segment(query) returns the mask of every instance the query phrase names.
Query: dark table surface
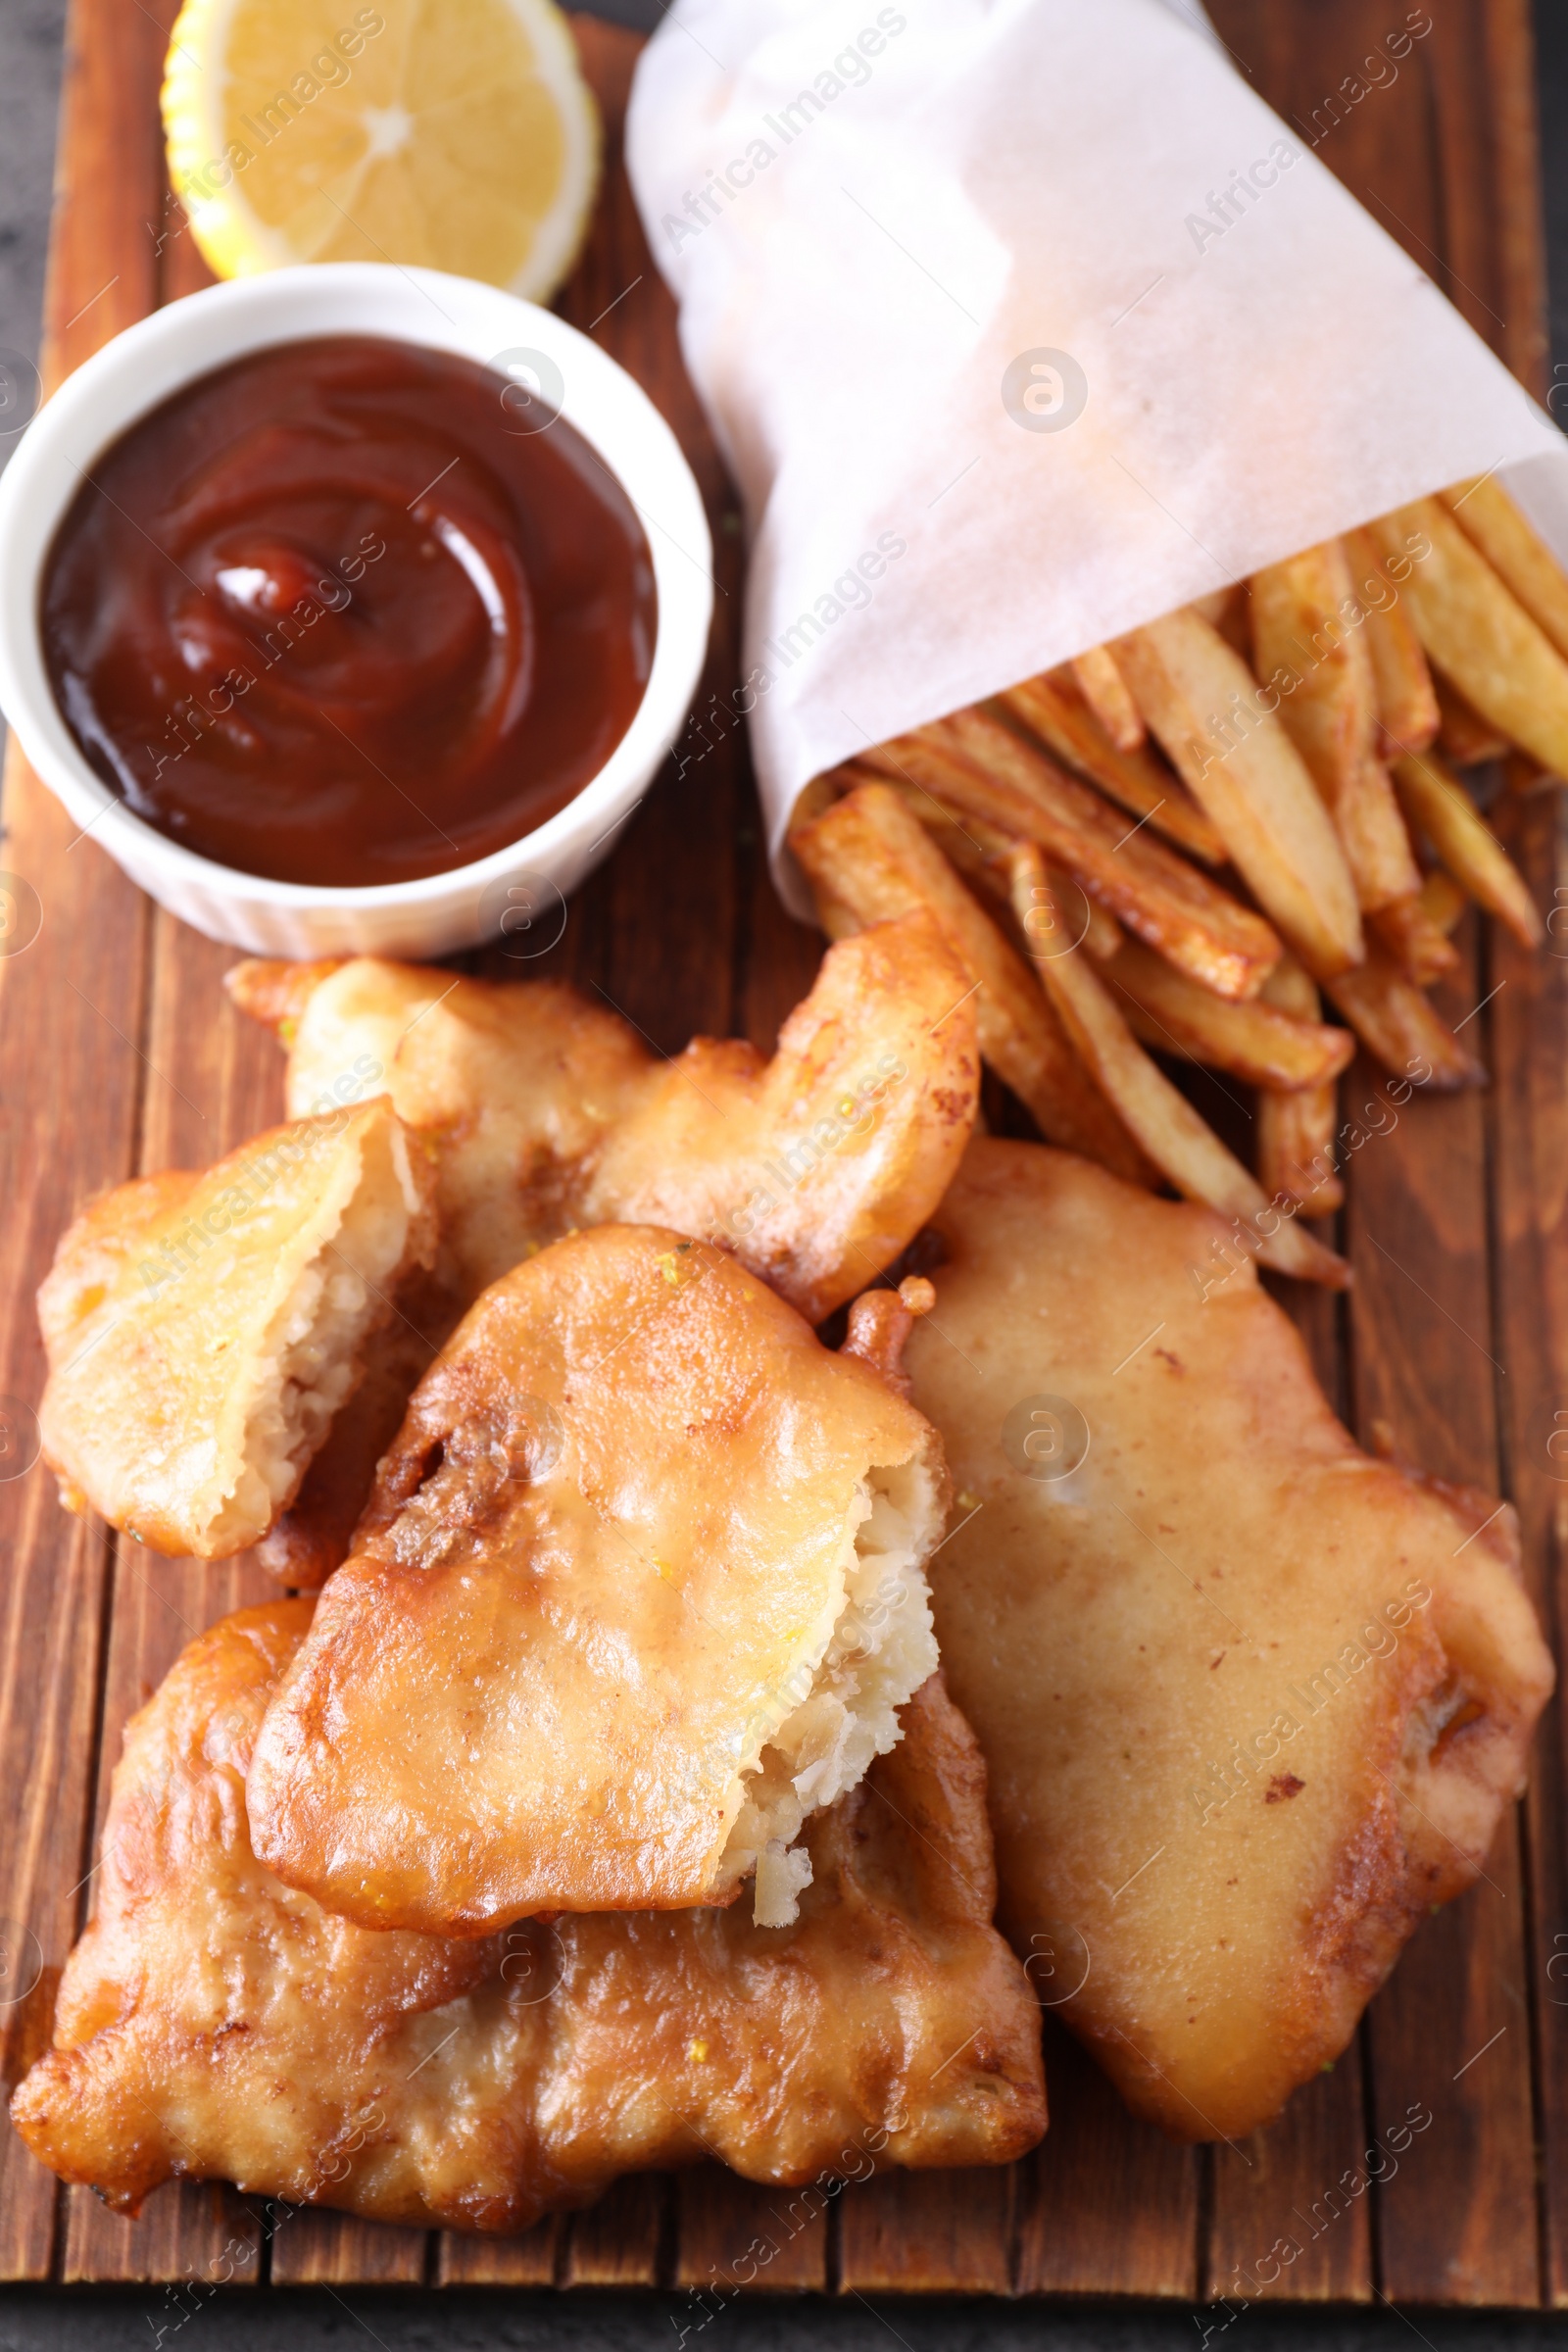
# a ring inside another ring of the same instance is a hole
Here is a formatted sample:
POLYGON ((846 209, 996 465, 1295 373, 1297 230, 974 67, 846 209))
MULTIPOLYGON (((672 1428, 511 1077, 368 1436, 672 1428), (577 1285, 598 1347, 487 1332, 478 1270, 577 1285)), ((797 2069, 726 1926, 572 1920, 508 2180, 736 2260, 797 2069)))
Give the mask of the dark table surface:
MULTIPOLYGON (((1434 2352, 1524 2352, 1568 2345, 1568 2317, 1254 2307, 1221 2332, 1224 2314, 1162 2306, 880 2299, 753 2298, 711 2315, 682 2295, 517 2292, 512 2290, 282 2290, 216 2295, 181 2326, 178 2352, 315 2352, 314 2347, 379 2344, 385 2352, 539 2352, 559 2346, 577 2352, 1176 2352, 1224 2342, 1224 2352, 1365 2352, 1419 2342, 1434 2352)), ((0 366, 10 353, 37 363, 67 0, 0 0, 0 366)), ((107 2352, 155 2346, 169 2319, 161 2289, 0 2288, 0 2352, 107 2352)), ((1535 0, 1555 409, 1568 426, 1568 0, 1535 0)), ((650 29, 662 14, 661 0, 600 0, 595 14, 650 29)))

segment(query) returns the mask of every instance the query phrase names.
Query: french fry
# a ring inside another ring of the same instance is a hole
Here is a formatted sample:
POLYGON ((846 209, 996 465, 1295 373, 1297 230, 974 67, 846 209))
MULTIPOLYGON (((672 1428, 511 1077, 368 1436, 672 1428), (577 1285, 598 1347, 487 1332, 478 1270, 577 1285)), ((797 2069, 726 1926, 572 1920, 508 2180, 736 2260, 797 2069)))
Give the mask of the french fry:
POLYGON ((938 848, 973 892, 995 905, 1011 909, 1005 860, 1014 843, 1011 836, 1002 836, 999 848, 986 847, 976 838, 972 819, 967 821, 942 810, 929 795, 914 796, 906 787, 898 786, 899 795, 938 848))
POLYGON ((1144 722, 1110 651, 1102 645, 1073 659, 1071 667, 1079 692, 1114 748, 1123 753, 1135 753, 1146 739, 1144 722))
MULTIPOLYGON (((1339 1288, 1348 1284, 1350 1270, 1285 1212, 1273 1206, 1255 1179, 1229 1152, 1138 1043, 1103 978, 1084 953, 1037 954, 1037 971, 1080 1055, 1131 1132, 1179 1192, 1230 1217, 1244 1230, 1246 1245, 1278 1271, 1339 1288)), ((1044 915, 1049 937, 1060 938, 1062 923, 1038 847, 1030 843, 1015 853, 1012 862, 1015 907, 1026 937, 1038 936, 1044 915)))
POLYGON ((1246 581, 1242 581, 1193 600, 1189 609, 1200 614, 1248 662, 1252 658, 1250 603, 1246 581))
POLYGON ((1265 1002, 1298 1021, 1316 1023, 1322 1020, 1320 992, 1308 973, 1293 956, 1285 955, 1265 983, 1261 994, 1265 1002))
POLYGON ((1353 1039, 1345 1029, 1294 1016, 1259 999, 1238 1004, 1218 999, 1135 941, 1128 941, 1103 967, 1105 979, 1120 1003, 1134 1034, 1150 1047, 1227 1071, 1254 1085, 1285 1090, 1330 1084, 1353 1055, 1353 1039))
MULTIPOLYGON (((1063 883, 1073 902, 1066 906, 1067 918, 1076 925, 1082 924, 1083 945, 1098 963, 1109 963, 1130 943, 1113 915, 1086 894, 1070 875, 1063 874, 1063 883)), ((1203 990, 1202 995, 1221 1004, 1226 1000, 1212 999, 1212 992, 1203 990)), ((1174 971, 1174 967, 1159 959, 1162 969, 1174 971)), ((1149 953, 1140 947, 1140 954, 1149 953)))
POLYGON ((1250 583, 1257 677, 1281 686, 1280 715, 1331 808, 1346 789, 1372 742, 1375 687, 1364 638, 1344 616, 1352 597, 1350 565, 1339 541, 1327 541, 1258 570, 1250 583))
POLYGON ((1428 656, 1485 718, 1556 774, 1568 767, 1568 662, 1515 598, 1441 500, 1426 497, 1378 519, 1370 529, 1393 569, 1400 559, 1410 566, 1401 591, 1428 656), (1425 539, 1431 551, 1412 563, 1425 539))
POLYGON ((1250 585, 1256 675, 1282 689, 1278 711, 1332 814, 1364 913, 1415 895, 1420 881, 1409 839, 1386 771, 1376 756, 1377 691, 1371 654, 1362 625, 1346 617, 1355 611, 1350 563, 1341 543, 1334 539, 1257 572, 1250 585))
POLYGON ((1440 727, 1435 741, 1437 750, 1453 767, 1466 767, 1486 763, 1503 757, 1508 749, 1508 738, 1495 726, 1483 716, 1446 677, 1438 672, 1433 681, 1440 713, 1440 727))
MULTIPOLYGON (((1299 1214, 1313 1218, 1332 1214, 1344 1204, 1344 1184, 1335 1172, 1334 1151, 1338 1121, 1338 1095, 1334 1081, 1288 1092, 1260 1090, 1256 1103, 1257 1174, 1270 1198, 1295 1200, 1299 1214)), ((1262 993, 1266 1002, 1300 1022, 1314 1023, 1322 1020, 1318 988, 1294 957, 1286 956, 1270 975, 1262 993)))
POLYGON ((1462 784, 1431 750, 1419 757, 1401 758, 1396 764, 1396 785, 1411 822, 1426 835, 1439 858, 1472 899, 1497 917, 1527 949, 1540 946, 1544 936, 1543 922, 1526 883, 1462 784))
POLYGON ((1440 494, 1445 504, 1526 612, 1534 618, 1558 652, 1568 658, 1568 577, 1505 490, 1493 476, 1455 484, 1440 494))
POLYGON ((950 808, 928 790, 902 777, 880 774, 875 768, 851 766, 838 770, 845 792, 873 781, 894 791, 972 892, 1011 918, 1011 896, 1007 861, 1018 838, 975 816, 950 808))
MULTIPOLYGON (((1106 965, 1129 944, 1117 921, 1086 894, 1065 869, 1058 869, 1054 880, 1054 901, 1066 927, 1065 945, 1081 946, 1097 964, 1106 965)), ((1012 884, 1013 863, 1017 851, 1026 845, 1015 841, 1005 858, 999 860, 996 869, 1005 886, 1009 932, 1023 947, 1027 956, 1033 953, 1030 943, 1022 940, 1016 917, 1016 899, 1012 884)))
POLYGON ((1009 911, 1011 903, 1006 860, 1018 837, 973 812, 961 812, 920 784, 903 775, 886 775, 874 767, 851 761, 833 773, 840 795, 871 781, 890 785, 969 886, 1009 911))
POLYGON ((839 798, 862 785, 874 783, 894 791, 969 887, 1011 912, 1011 898, 1006 861, 1019 836, 945 799, 907 773, 872 764, 874 754, 846 763, 833 772, 839 798))
POLYGON ((849 788, 845 780, 852 771, 846 767, 820 773, 806 784, 798 794, 791 812, 790 827, 804 824, 827 808, 849 788))
POLYGON ((1429 921, 1446 936, 1449 936, 1456 927, 1469 902, 1467 893, 1444 867, 1436 867, 1425 876, 1421 892, 1422 907, 1429 921))
POLYGON ((1080 693, 1068 668, 1062 668, 1024 682, 997 698, 1008 714, 1036 736, 1052 754, 1166 838, 1211 866, 1226 862, 1226 849, 1212 825, 1163 760, 1151 750, 1119 752, 1080 693))
POLYGON ((1431 919, 1419 891, 1381 908, 1368 918, 1373 932, 1408 979, 1418 987, 1427 987, 1458 970, 1461 959, 1445 929, 1431 919))
POLYGON ((829 942, 835 944, 865 927, 847 905, 822 888, 814 886, 812 896, 818 922, 829 942))
POLYGON ((1485 1071, 1443 1020, 1425 995, 1413 986, 1385 952, 1375 946, 1360 968, 1326 979, 1324 989, 1376 1059, 1393 1074, 1445 1092, 1485 1082, 1485 1071))
POLYGON ((1239 999, 1254 994, 1281 950, 1268 924, 1163 845, 1128 825, 1103 800, 996 719, 979 711, 966 711, 866 754, 861 762, 886 775, 919 783, 953 808, 984 817, 1020 838, 1034 839, 1126 927, 1217 993, 1239 999))
POLYGON ((1433 680, 1418 635, 1398 597, 1398 590, 1384 568, 1381 551, 1365 529, 1347 533, 1344 543, 1352 570, 1352 592, 1364 614, 1363 624, 1376 681, 1379 733, 1377 752, 1386 761, 1399 750, 1421 751, 1435 739, 1441 719, 1433 680))
POLYGON ((1360 960, 1363 945, 1354 884, 1328 811, 1283 724, 1259 700, 1259 690, 1242 658, 1196 612, 1182 610, 1133 632, 1113 649, 1151 728, 1200 805, 1204 808, 1264 910, 1312 969, 1325 973, 1347 968, 1360 960))
POLYGON ((1077 1152, 1134 1182, 1149 1183, 1151 1165, 1089 1073, 1026 964, 963 885, 896 792, 876 782, 862 785, 791 833, 791 847, 829 911, 847 912, 859 927, 925 906, 976 981, 978 1033, 983 1056, 1029 1109, 1048 1141, 1077 1152))
POLYGON ((1207 621, 1210 626, 1218 627, 1221 619, 1227 609, 1233 590, 1227 587, 1207 592, 1192 600, 1189 609, 1207 621))
MULTIPOLYGON (((886 778, 969 887, 1002 909, 1011 923, 1012 903, 1007 860, 1018 840, 975 817, 947 810, 928 791, 904 782, 886 778)), ((1121 950, 1125 937, 1114 918, 1068 877, 1064 891, 1071 901, 1063 909, 1074 931, 1097 961, 1105 962, 1121 950)), ((856 777, 841 769, 848 790, 858 781, 885 781, 870 771, 856 777)))
POLYGON ((954 749, 983 778, 986 791, 1021 796, 1021 808, 1034 808, 1037 821, 1014 825, 1023 837, 1036 840, 1125 925, 1218 994, 1239 998, 1251 995, 1280 953, 1280 941, 1263 919, 1141 828, 1126 826, 1106 804, 991 713, 974 708, 956 712, 921 734, 954 749), (1048 812, 1056 818, 1054 848, 1042 819, 1048 812))
POLYGON ((1270 1199, 1295 1201, 1298 1215, 1316 1219, 1333 1214, 1344 1204, 1345 1187, 1333 1167, 1333 1147, 1338 1121, 1337 1090, 1332 1083, 1318 1088, 1286 1092, 1264 1089, 1258 1092, 1255 1118, 1258 1179, 1270 1199))

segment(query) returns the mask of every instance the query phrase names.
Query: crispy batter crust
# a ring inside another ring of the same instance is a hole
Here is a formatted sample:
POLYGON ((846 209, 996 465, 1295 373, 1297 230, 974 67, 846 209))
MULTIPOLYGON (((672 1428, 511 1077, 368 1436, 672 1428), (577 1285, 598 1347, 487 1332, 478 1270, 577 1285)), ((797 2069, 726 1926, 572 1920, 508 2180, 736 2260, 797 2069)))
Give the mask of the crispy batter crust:
POLYGON ((994 1888, 981 1759, 937 1677, 907 1706, 904 1742, 809 1832, 815 1876, 794 1929, 756 1930, 739 1910, 570 1918, 466 1943, 363 1930, 326 1913, 256 1863, 247 1835, 244 1780, 266 1701, 309 1626, 310 1602, 281 1600, 226 1619, 187 1647, 156 1696, 129 1725, 105 1827, 97 1916, 69 1961, 57 2006, 55 2044, 15 2093, 12 2115, 28 2147, 65 2179, 89 2184, 125 2213, 170 2176, 233 2179, 247 2191, 396 2221, 494 2231, 517 2231, 546 2211, 589 2203, 618 2172, 720 2157, 754 2180, 798 2183, 823 2172, 1008 2162, 1033 2144, 1046 2124, 1037 2014, 1021 1968, 990 1926, 994 1888))
POLYGON ((96 1200, 64 1235, 37 1302, 51 1371, 40 1412, 44 1451, 72 1507, 89 1505, 159 1551, 224 1557, 256 1542, 292 1498, 336 1411, 360 1382, 368 1347, 392 1314, 391 1292, 433 1250, 427 1165, 384 1097, 265 1132, 200 1174, 174 1171, 123 1185, 96 1200))
POLYGON ((473 1936, 537 1909, 639 1909, 730 1899, 719 1863, 742 1797, 741 1774, 807 1694, 844 1605, 846 1555, 872 1469, 908 1469, 927 1550, 940 1534, 946 1479, 930 1426, 860 1360, 827 1351, 798 1315, 725 1252, 656 1228, 605 1226, 558 1243, 483 1294, 413 1397, 403 1429, 381 1462, 352 1556, 327 1584, 312 1634, 270 1710, 251 1775, 250 1804, 257 1850, 280 1876, 364 1923, 473 1936))
POLYGON ((559 981, 486 982, 375 958, 299 967, 251 960, 232 969, 225 982, 240 1007, 277 1029, 289 1047, 288 1104, 296 1116, 313 1108, 348 1069, 374 1065, 402 1117, 430 1140, 438 1162, 444 1279, 463 1305, 536 1249, 580 1226, 614 1221, 660 1223, 729 1249, 815 1324, 864 1286, 906 1247, 944 1194, 974 1122, 980 1073, 967 977, 928 915, 916 912, 830 950, 810 994, 789 1016, 770 1063, 742 1041, 696 1040, 668 1062, 656 1058, 626 1021, 559 981))
POLYGON ((1206 1210, 1149 1198, 1074 1157, 1029 1145, 977 1140, 936 1222, 948 1258, 934 1272, 938 1307, 908 1343, 914 1399, 943 1430, 956 1484, 982 1506, 933 1559, 930 1580, 946 1671, 988 1757, 1005 1927, 1055 1992, 1132 2106, 1181 2137, 1241 2136, 1273 2117, 1290 2091, 1338 2054, 1421 1916, 1476 1878, 1504 1806, 1521 1788, 1530 1733, 1552 1685, 1552 1666, 1519 1578, 1512 1512, 1364 1455, 1328 1408, 1297 1332, 1237 1252, 1230 1275, 1213 1250, 1224 1229, 1206 1210))

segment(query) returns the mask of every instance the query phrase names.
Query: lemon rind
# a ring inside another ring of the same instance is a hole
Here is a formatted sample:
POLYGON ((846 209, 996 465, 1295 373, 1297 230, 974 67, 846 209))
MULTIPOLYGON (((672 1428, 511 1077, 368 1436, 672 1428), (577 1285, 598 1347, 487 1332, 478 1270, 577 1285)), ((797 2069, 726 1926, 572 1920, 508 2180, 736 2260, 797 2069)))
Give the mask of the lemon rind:
MULTIPOLYGON (((185 0, 171 35, 160 97, 171 183, 183 208, 194 242, 214 274, 222 280, 256 274, 310 260, 283 232, 261 219, 245 199, 238 176, 207 198, 193 198, 191 182, 224 152, 221 65, 234 13, 247 0, 185 0)), ((534 225, 527 258, 504 289, 540 305, 551 300, 577 258, 602 176, 603 141, 598 107, 582 74, 571 35, 553 0, 505 0, 530 38, 540 79, 553 99, 563 140, 563 166, 557 201, 534 225)))

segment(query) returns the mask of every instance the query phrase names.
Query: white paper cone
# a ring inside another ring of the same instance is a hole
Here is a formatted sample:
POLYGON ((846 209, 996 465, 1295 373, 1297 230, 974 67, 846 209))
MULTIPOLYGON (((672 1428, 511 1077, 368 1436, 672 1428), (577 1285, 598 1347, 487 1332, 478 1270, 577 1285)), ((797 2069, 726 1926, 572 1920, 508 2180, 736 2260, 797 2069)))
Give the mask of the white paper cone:
MULTIPOLYGON (((680 0, 640 61, 627 126, 629 172, 655 256, 678 297, 683 354, 744 500, 751 547, 740 710, 749 720, 776 872, 798 906, 801 887, 775 858, 798 790, 840 759, 1019 680, 1270 562, 1460 477, 1535 460, 1509 482, 1561 554, 1568 555, 1568 450, 1556 430, 1426 276, 1235 72, 1205 24, 1152 0, 680 0)), ((1411 9, 1379 73, 1418 72, 1423 10, 1411 9)), ((683 756, 694 761, 711 731, 697 720, 683 756)))

